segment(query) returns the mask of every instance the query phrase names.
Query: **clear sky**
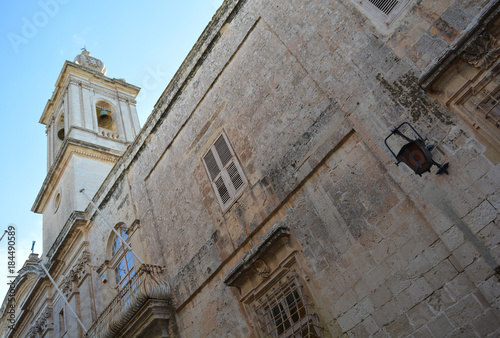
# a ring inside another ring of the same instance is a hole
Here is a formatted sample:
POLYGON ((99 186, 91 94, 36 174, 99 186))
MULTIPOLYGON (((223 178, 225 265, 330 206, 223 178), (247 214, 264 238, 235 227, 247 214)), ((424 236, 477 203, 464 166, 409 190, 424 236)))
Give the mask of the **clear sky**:
MULTIPOLYGON (((47 173, 45 126, 38 123, 47 101, 51 97, 57 78, 66 59, 72 61, 84 46, 95 57, 104 62, 109 78, 123 78, 128 82, 142 88, 138 98, 137 108, 141 125, 145 122, 158 98, 220 5, 222 0, 107 1, 41 0, 37 1, 3 1, 0 16, 0 64, 1 70, 0 93, 1 131, 0 164, 0 236, 10 223, 17 227, 17 269, 21 267, 30 252, 32 241, 36 241, 35 253, 42 254, 42 216, 30 211, 47 173)), ((0 243, 0 302, 2 302, 7 289, 7 242, 5 237, 0 243)))

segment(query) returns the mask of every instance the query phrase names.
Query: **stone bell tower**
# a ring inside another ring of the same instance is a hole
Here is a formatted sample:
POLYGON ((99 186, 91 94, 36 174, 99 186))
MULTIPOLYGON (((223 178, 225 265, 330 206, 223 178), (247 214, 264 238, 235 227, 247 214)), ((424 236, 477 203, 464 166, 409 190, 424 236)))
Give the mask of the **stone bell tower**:
POLYGON ((140 130, 135 99, 141 89, 122 80, 107 77, 103 62, 93 57, 85 49, 75 57, 74 62, 66 61, 58 77, 52 97, 48 101, 39 122, 46 125, 48 172, 45 180, 33 206, 32 211, 43 214, 43 251, 46 256, 56 249, 60 238, 73 227, 75 223, 84 220, 83 212, 89 202, 78 192, 84 187, 89 196, 93 195, 101 185, 115 163, 133 141, 140 130))

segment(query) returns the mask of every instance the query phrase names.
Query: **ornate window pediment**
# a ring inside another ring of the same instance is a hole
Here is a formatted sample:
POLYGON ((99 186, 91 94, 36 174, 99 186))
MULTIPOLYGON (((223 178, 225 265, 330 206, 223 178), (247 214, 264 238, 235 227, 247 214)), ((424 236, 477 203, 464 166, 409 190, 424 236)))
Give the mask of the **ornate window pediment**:
POLYGON ((51 307, 46 307, 40 314, 34 322, 32 326, 28 332, 28 337, 32 338, 39 337, 45 337, 47 330, 52 330, 54 325, 53 320, 53 312, 51 307))
POLYGON ((454 45, 431 66, 423 75, 420 81, 423 86, 434 98, 453 111, 474 130, 479 139, 485 144, 487 148, 496 153, 500 153, 500 6, 493 8, 478 21, 477 25, 463 34, 464 38, 454 45))
POLYGON ((257 335, 264 337, 290 337, 294 336, 309 337, 321 337, 325 332, 319 316, 308 283, 309 278, 296 249, 292 248, 289 243, 290 232, 287 227, 276 225, 266 235, 228 274, 224 282, 229 286, 238 287, 241 295, 240 300, 254 321, 257 335))

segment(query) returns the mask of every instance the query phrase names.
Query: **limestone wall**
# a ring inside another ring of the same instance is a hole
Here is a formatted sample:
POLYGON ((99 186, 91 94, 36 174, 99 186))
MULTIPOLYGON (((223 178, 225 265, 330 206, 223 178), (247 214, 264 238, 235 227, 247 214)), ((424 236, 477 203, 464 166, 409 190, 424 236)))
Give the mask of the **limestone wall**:
MULTIPOLYGON (((500 262, 499 227, 500 166, 484 154, 485 147, 473 131, 461 118, 432 99, 418 84, 419 75, 452 43, 480 12, 487 2, 429 1, 412 2, 394 23, 382 29, 370 22, 351 1, 228 1, 223 8, 235 8, 215 35, 205 34, 207 49, 193 50, 196 66, 183 65, 178 73, 190 71, 185 81, 169 85, 156 108, 150 134, 132 147, 139 147, 130 161, 101 206, 114 223, 141 220, 135 242, 150 263, 166 266, 177 312, 176 324, 182 336, 255 336, 258 330, 249 306, 241 304, 239 291, 223 282, 230 271, 277 222, 290 228, 290 242, 305 266, 309 287, 326 334, 447 336, 461 333, 468 336, 498 335, 500 288, 493 269, 500 262), (248 187, 228 212, 222 212, 201 159, 222 131, 226 133, 248 181, 248 187), (410 122, 437 147, 433 152, 438 162, 450 162, 450 175, 434 176, 435 169, 419 178, 403 165, 396 166, 383 142, 391 129, 404 121, 410 122)), ((96 232, 102 221, 96 215, 90 236, 98 253, 108 238, 96 232)), ((106 287, 96 284, 98 293, 106 294, 106 287)))

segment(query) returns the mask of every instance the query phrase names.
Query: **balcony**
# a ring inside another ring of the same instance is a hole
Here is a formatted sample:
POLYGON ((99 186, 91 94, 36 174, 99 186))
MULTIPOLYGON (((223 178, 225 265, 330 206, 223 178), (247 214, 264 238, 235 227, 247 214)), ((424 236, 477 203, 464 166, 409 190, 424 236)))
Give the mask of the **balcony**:
POLYGON ((117 296, 113 299, 100 315, 87 332, 84 337, 92 338, 97 337, 126 337, 133 336, 168 337, 168 328, 170 319, 172 315, 170 288, 163 275, 164 268, 159 266, 143 264, 138 271, 119 292, 117 296))

